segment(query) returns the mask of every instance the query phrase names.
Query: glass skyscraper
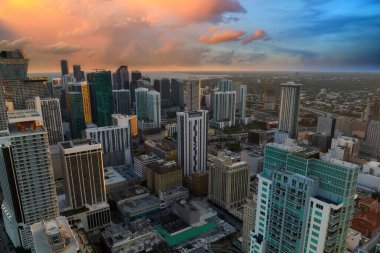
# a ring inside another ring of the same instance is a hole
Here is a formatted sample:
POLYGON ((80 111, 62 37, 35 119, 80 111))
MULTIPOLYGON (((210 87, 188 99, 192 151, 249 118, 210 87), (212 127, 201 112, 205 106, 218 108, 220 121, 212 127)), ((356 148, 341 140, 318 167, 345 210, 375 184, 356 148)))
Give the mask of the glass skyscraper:
POLYGON ((258 196, 255 225, 251 235, 251 253, 262 252, 275 253, 282 252, 286 253, 303 252, 311 253, 322 252, 328 253, 345 252, 345 247, 348 230, 353 213, 354 201, 359 165, 325 157, 319 157, 319 152, 298 146, 290 146, 272 143, 266 146, 265 154, 264 172, 258 175, 259 179, 258 196))

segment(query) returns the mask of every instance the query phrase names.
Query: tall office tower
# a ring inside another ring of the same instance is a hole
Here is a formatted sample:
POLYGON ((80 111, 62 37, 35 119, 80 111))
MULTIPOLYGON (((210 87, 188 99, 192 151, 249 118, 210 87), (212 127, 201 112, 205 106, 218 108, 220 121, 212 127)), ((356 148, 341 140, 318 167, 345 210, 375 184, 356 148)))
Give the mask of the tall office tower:
POLYGON ((64 140, 64 136, 62 122, 60 106, 60 101, 56 98, 46 98, 42 99, 39 97, 37 97, 33 100, 28 100, 27 105, 28 109, 34 109, 42 116, 43 122, 48 134, 49 145, 54 145, 64 140))
POLYGON ((73 72, 74 78, 75 78, 77 82, 83 81, 85 80, 84 73, 81 69, 81 65, 73 65, 73 72))
POLYGON ((92 113, 92 117, 93 121, 96 125, 100 127, 104 126, 108 126, 112 124, 111 116, 113 112, 113 103, 112 98, 113 100, 112 89, 112 77, 110 71, 101 71, 99 72, 95 72, 88 74, 88 81, 90 89, 90 97, 92 113))
POLYGON ((183 107, 184 103, 184 85, 182 80, 176 79, 171 79, 171 100, 174 106, 176 106, 183 107))
POLYGON ((332 117, 330 116, 332 115, 328 115, 324 116, 320 116, 318 117, 317 128, 317 133, 321 134, 331 137, 335 136, 334 135, 336 119, 332 117))
POLYGON ((6 102, 4 98, 4 93, 1 86, 0 87, 0 138, 5 134, 7 134, 8 126, 8 120, 7 111, 6 102))
POLYGON ((161 98, 160 93, 154 90, 152 90, 147 92, 147 119, 152 122, 153 122, 154 128, 160 128, 161 126, 161 98))
POLYGON ((185 81, 184 100, 184 105, 186 110, 189 111, 196 111, 200 109, 200 96, 201 80, 195 79, 190 79, 185 81))
POLYGON ((114 90, 120 90, 124 89, 125 90, 130 88, 129 85, 129 75, 128 66, 121 66, 116 70, 115 77, 114 90))
POLYGON ((136 102, 135 95, 135 90, 138 86, 137 85, 137 81, 141 79, 142 77, 142 75, 140 71, 134 70, 131 74, 131 80, 129 90, 130 88, 131 96, 131 100, 133 102, 131 103, 136 102))
POLYGON ((372 119, 380 119, 380 102, 376 101, 377 102, 372 102, 368 103, 365 110, 362 115, 362 119, 366 121, 370 121, 372 119))
POLYGON ((290 146, 273 143, 269 143, 266 147, 263 173, 259 174, 258 194, 255 226, 251 238, 251 252, 283 253, 306 252, 345 253, 347 235, 353 213, 355 194, 359 169, 359 165, 325 157, 318 158, 320 154, 316 151, 294 145, 290 146))
POLYGON ((208 111, 202 110, 197 111, 185 112, 177 112, 177 125, 178 151, 178 165, 182 166, 183 170, 183 175, 186 176, 192 175, 193 173, 201 171, 206 171, 207 167, 207 145, 208 123, 208 111))
POLYGON ((147 99, 148 89, 146 88, 138 88, 135 90, 136 102, 136 114, 138 118, 138 120, 142 120, 147 119, 147 99))
POLYGON ((89 86, 86 80, 82 82, 77 82, 70 85, 66 88, 69 92, 79 92, 82 94, 83 106, 83 110, 85 119, 85 123, 92 123, 92 118, 91 103, 89 86))
POLYGON ((371 120, 368 125, 364 142, 362 144, 360 149, 362 154, 371 158, 375 158, 380 159, 380 120, 371 120))
POLYGON ((153 86, 154 90, 157 90, 155 91, 160 92, 161 87, 160 83, 160 79, 154 79, 153 86))
POLYGON ((29 77, 23 81, 15 83, 13 87, 11 87, 11 94, 8 94, 8 98, 13 102, 14 107, 16 110, 21 109, 26 109, 26 101, 34 98, 38 96, 41 97, 50 97, 48 78, 46 77, 29 77))
POLYGON ((170 100, 171 98, 171 88, 170 79, 166 78, 162 78, 160 81, 160 89, 159 93, 161 94, 161 99, 166 99, 170 100))
POLYGON ((114 109, 114 113, 119 114, 130 114, 131 112, 130 108, 131 102, 130 96, 130 92, 131 91, 122 89, 120 90, 113 90, 113 97, 114 109))
POLYGON ((250 176, 249 167, 247 163, 243 161, 239 162, 234 162, 228 155, 223 157, 217 157, 214 161, 213 165, 210 166, 209 173, 209 193, 208 197, 211 201, 225 209, 230 210, 242 206, 246 201, 249 191, 249 184, 250 176))
POLYGON ((282 89, 281 100, 278 128, 280 132, 284 132, 289 134, 289 137, 293 139, 297 137, 298 120, 299 110, 300 98, 301 84, 297 84, 293 82, 289 82, 281 84, 282 89))
POLYGON ((247 94, 247 85, 240 85, 239 89, 240 89, 239 95, 240 95, 239 103, 239 107, 238 107, 241 120, 246 118, 246 112, 247 94))
POLYGON ((214 92, 213 95, 213 122, 219 123, 217 122, 225 123, 219 128, 223 128, 226 126, 234 126, 235 124, 236 102, 236 92, 234 91, 228 91, 224 92, 214 92))
POLYGON ((46 131, 41 122, 41 117, 36 111, 30 110, 21 110, 8 113, 10 135, 1 138, 0 143, 1 148, 0 157, 0 180, 4 198, 1 208, 5 229, 14 246, 30 249, 33 245, 30 227, 34 223, 49 219, 53 219, 59 215, 53 172, 49 150, 48 136, 46 131))
POLYGON ((102 153, 102 146, 94 140, 89 139, 87 140, 80 140, 76 142, 62 142, 58 144, 61 158, 64 177, 64 181, 66 197, 66 201, 74 210, 82 207, 86 204, 91 205, 98 204, 106 201, 106 193, 102 153))
POLYGON ((64 76, 69 74, 69 72, 68 61, 66 60, 62 60, 60 61, 61 67, 61 75, 64 76))
POLYGON ((133 163, 132 144, 132 139, 131 135, 133 130, 133 117, 118 115, 113 115, 113 120, 115 125, 106 127, 88 128, 86 129, 86 133, 87 139, 92 139, 101 144, 103 151, 103 158, 105 167, 123 164, 129 164, 133 163))
POLYGON ((223 92, 228 91, 232 91, 233 89, 233 81, 231 80, 220 80, 219 86, 220 84, 219 90, 223 92))
POLYGON ((263 109, 266 110, 272 111, 276 110, 276 92, 274 88, 268 88, 266 84, 264 91, 263 98, 263 102, 264 106, 263 109))
POLYGON ((82 138, 82 132, 85 130, 86 126, 84 110, 83 103, 83 96, 81 92, 67 92, 66 95, 67 105, 67 109, 69 117, 70 128, 71 132, 71 137, 74 139, 78 139, 82 138))
POLYGON ((257 196, 251 192, 250 191, 247 198, 247 202, 244 206, 243 220, 242 241, 242 249, 243 253, 249 253, 250 251, 250 234, 255 225, 256 212, 257 204, 257 196))

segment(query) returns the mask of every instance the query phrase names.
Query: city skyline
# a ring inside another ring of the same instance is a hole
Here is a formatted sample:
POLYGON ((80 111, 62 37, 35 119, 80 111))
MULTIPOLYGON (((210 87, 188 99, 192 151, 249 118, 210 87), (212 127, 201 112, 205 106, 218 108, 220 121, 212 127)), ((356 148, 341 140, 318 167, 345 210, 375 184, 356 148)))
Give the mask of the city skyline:
POLYGON ((22 0, 5 0, 0 3, 0 48, 8 50, 22 47, 32 60, 29 72, 59 72, 59 66, 55 63, 62 59, 67 59, 70 65, 80 63, 85 71, 95 68, 114 69, 121 65, 129 64, 134 69, 157 71, 227 71, 379 71, 380 63, 377 42, 380 37, 378 12, 380 8, 379 4, 372 0, 346 2, 339 0, 326 2, 297 0, 290 5, 286 3, 269 3, 261 0, 249 1, 240 0, 180 1, 167 0, 163 1, 151 0, 125 2, 120 0, 105 1, 97 0, 84 0, 80 1, 66 0, 59 3, 49 0, 26 1, 22 0), (15 15, 23 18, 13 19, 15 15))

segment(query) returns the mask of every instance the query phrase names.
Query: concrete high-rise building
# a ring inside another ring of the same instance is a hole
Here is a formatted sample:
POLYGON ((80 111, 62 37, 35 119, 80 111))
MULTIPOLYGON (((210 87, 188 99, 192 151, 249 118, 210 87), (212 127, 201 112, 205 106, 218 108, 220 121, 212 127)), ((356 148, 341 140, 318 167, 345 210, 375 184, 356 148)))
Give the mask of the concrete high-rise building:
POLYGON ((103 157, 105 167, 123 164, 133 164, 132 145, 132 139, 131 134, 133 129, 132 125, 132 121, 133 117, 129 117, 127 116, 123 117, 115 115, 114 116, 113 120, 116 124, 112 126, 91 128, 86 128, 86 133, 87 139, 92 139, 101 144, 104 154, 103 157))
POLYGON ((278 128, 280 132, 284 132, 289 134, 289 137, 293 139, 297 137, 298 120, 300 99, 301 84, 297 84, 293 82, 289 82, 281 84, 282 89, 281 100, 278 128))
POLYGON ((115 77, 115 81, 113 89, 116 90, 126 90, 130 88, 129 79, 129 75, 128 66, 121 66, 116 70, 115 77))
POLYGON ((5 230, 9 237, 15 247, 22 247, 29 250, 33 245, 32 237, 30 227, 33 224, 44 220, 53 219, 59 215, 58 205, 53 172, 49 150, 49 145, 47 132, 41 123, 41 117, 36 111, 30 110, 21 110, 17 111, 9 112, 9 127, 10 135, 0 138, 1 151, 0 154, 0 180, 4 198, 1 207, 5 230))
POLYGON ((69 72, 68 61, 66 60, 62 60, 60 61, 61 67, 61 75, 64 76, 69 74, 69 72))
POLYGON ((243 161, 239 162, 234 162, 231 158, 227 156, 217 157, 213 162, 209 170, 209 193, 208 197, 211 201, 225 209, 230 210, 242 206, 246 201, 249 191, 250 170, 247 163, 243 161))
POLYGON ((154 90, 150 90, 152 91, 148 91, 147 96, 147 119, 152 122, 154 123, 154 128, 160 128, 161 126, 161 98, 160 93, 154 90))
POLYGON ((93 121, 97 126, 101 127, 106 126, 111 126, 112 122, 111 116, 113 112, 113 108, 112 81, 111 71, 101 71, 99 72, 95 72, 88 74, 88 82, 90 85, 90 97, 92 113, 92 117, 93 121))
POLYGON ((162 78, 160 81, 160 91, 159 91, 161 95, 161 99, 165 99, 170 100, 171 98, 171 84, 170 79, 166 78, 162 78))
POLYGON ((200 109, 200 104, 201 100, 200 98, 201 80, 195 79, 190 79, 185 81, 184 88, 184 105, 186 110, 189 111, 196 111, 200 109))
POLYGON ((276 110, 276 91, 274 88, 270 88, 266 86, 265 87, 265 88, 263 96, 263 105, 264 103, 263 109, 265 110, 272 111, 276 110))
POLYGON ((121 89, 119 90, 113 90, 113 97, 114 109, 114 113, 119 114, 131 114, 131 108, 130 110, 131 101, 130 92, 129 90, 121 89))
POLYGON ((182 166, 183 170, 183 175, 188 176, 196 172, 201 171, 205 171, 207 168, 207 146, 208 124, 208 111, 200 110, 201 111, 181 112, 177 112, 177 128, 178 150, 178 165, 182 166))
POLYGON ((87 82, 85 81, 81 82, 77 82, 67 87, 67 90, 71 92, 79 92, 82 94, 83 106, 83 110, 85 119, 85 123, 92 123, 92 118, 91 103, 89 86, 87 82))
POLYGON ((84 73, 81 69, 81 65, 73 65, 73 72, 74 78, 75 78, 77 82, 84 81, 85 79, 84 73))
MULTIPOLYGON (((27 72, 29 60, 28 58, 27 60, 24 54, 21 50, 16 50, 14 51, 0 51, 0 74, 2 85, 6 84, 2 82, 10 81, 8 82, 23 80, 27 78, 27 72)), ((10 82, 9 86, 13 85, 10 82)))
POLYGON ((334 136, 336 119, 330 116, 331 115, 328 115, 324 116, 320 116, 318 117, 317 128, 317 133, 322 134, 327 136, 332 137, 334 136))
POLYGON ((247 99, 247 85, 240 85, 239 90, 240 88, 239 96, 241 97, 237 100, 239 100, 239 107, 238 107, 241 120, 246 118, 246 114, 247 108, 246 109, 247 99))
POLYGON ((219 85, 220 86, 219 89, 221 92, 229 91, 232 91, 233 89, 233 81, 231 80, 220 80, 219 85))
POLYGON ((184 103, 184 88, 183 81, 181 80, 175 79, 171 79, 171 99, 174 106, 176 106, 183 107, 184 103))
POLYGON ((318 159, 319 153, 313 150, 293 145, 292 146, 271 143, 266 145, 265 154, 264 172, 258 175, 259 180, 258 189, 255 227, 251 237, 250 253, 261 252, 272 253, 283 252, 287 253, 304 252, 344 253, 346 249, 346 240, 353 212, 359 165, 325 157, 318 159))
POLYGON ((89 139, 87 140, 79 140, 76 142, 63 142, 59 143, 60 155, 62 163, 66 196, 66 202, 74 209, 80 208, 87 204, 90 205, 98 204, 106 201, 106 193, 102 153, 102 146, 94 140, 89 139))
POLYGON ((143 120, 147 119, 148 110, 147 105, 147 95, 149 90, 146 88, 138 88, 135 90, 136 104, 136 114, 138 118, 138 120, 143 120))
POLYGON ((6 102, 4 97, 4 93, 0 85, 0 137, 7 133, 8 129, 8 122, 7 109, 6 102))
POLYGON ((66 92, 67 109, 69 120, 71 133, 71 137, 74 139, 78 139, 82 138, 82 132, 85 130, 86 126, 84 109, 83 104, 83 96, 81 92, 66 92))
POLYGON ((34 109, 41 115, 43 120, 43 124, 47 130, 49 142, 50 145, 54 145, 64 140, 64 136, 63 129, 59 99, 55 98, 45 98, 41 99, 40 97, 37 97, 33 100, 28 100, 27 105, 28 109, 34 109))
POLYGON ((224 92, 214 92, 212 102, 213 100, 213 122, 217 123, 218 124, 220 122, 224 124, 218 128, 223 128, 227 126, 229 127, 235 125, 236 101, 236 92, 234 91, 228 91, 224 92))
POLYGON ((243 222, 242 239, 242 249, 243 253, 249 253, 250 251, 250 234, 252 230, 255 226, 256 211, 257 205, 257 198, 256 194, 250 193, 249 193, 247 198, 247 202, 244 206, 243 222))
POLYGON ((140 71, 136 70, 133 70, 131 74, 131 80, 129 89, 130 89, 131 94, 131 98, 132 102, 136 102, 135 93, 135 89, 138 88, 137 81, 141 79, 142 77, 142 73, 140 71))
POLYGON ((160 83, 160 79, 154 79, 153 84, 154 91, 155 90, 158 92, 160 92, 161 87, 159 86, 161 86, 160 83))
POLYGON ((366 156, 373 158, 380 159, 380 120, 371 120, 368 125, 366 133, 365 139, 361 146, 361 153, 366 156))

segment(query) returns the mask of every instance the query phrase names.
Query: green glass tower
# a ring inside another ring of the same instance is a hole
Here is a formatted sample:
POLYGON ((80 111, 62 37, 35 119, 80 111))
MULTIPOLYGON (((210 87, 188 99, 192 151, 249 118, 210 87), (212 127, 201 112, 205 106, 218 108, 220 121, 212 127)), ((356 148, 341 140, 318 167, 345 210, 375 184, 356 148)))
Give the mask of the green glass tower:
POLYGON ((108 126, 112 125, 113 104, 112 81, 112 76, 111 71, 102 71, 98 72, 88 73, 88 80, 90 87, 90 93, 92 113, 94 123, 99 127, 108 126))
POLYGON ((345 252, 346 241, 348 230, 353 213, 353 207, 359 169, 358 165, 330 158, 319 156, 319 152, 298 146, 290 146, 271 143, 265 148, 265 160, 263 173, 259 174, 259 186, 255 228, 251 234, 250 253, 263 252, 274 253, 281 252, 288 253, 299 252, 316 253, 345 252))
POLYGON ((80 92, 67 92, 66 96, 68 111, 70 122, 71 135, 73 139, 78 139, 82 138, 82 133, 85 129, 85 119, 82 93, 80 92))

